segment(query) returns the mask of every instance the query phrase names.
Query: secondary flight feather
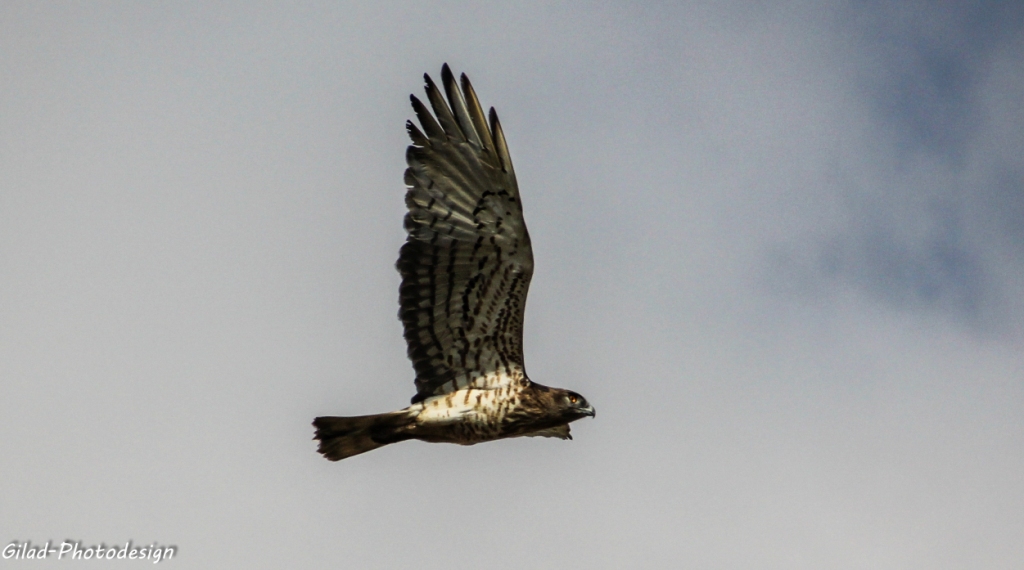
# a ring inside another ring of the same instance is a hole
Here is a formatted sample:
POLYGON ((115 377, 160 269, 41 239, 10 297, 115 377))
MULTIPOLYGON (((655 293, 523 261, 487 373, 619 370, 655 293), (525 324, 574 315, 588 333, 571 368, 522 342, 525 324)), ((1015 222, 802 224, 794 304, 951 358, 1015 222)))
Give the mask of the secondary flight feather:
POLYGON ((533 256, 513 167, 501 125, 493 108, 486 117, 467 75, 461 75, 461 89, 446 63, 441 74, 444 96, 428 75, 423 75, 430 109, 414 96, 409 96, 420 126, 408 121, 406 127, 412 142, 407 151, 405 228, 408 234, 396 265, 402 277, 399 313, 413 366, 417 391, 409 407, 390 413, 351 417, 320 416, 313 421, 321 455, 335 461, 407 439, 468 444, 519 436, 543 436, 571 439, 568 423, 596 413, 579 393, 535 384, 526 375, 522 348, 524 312, 533 268, 533 256))

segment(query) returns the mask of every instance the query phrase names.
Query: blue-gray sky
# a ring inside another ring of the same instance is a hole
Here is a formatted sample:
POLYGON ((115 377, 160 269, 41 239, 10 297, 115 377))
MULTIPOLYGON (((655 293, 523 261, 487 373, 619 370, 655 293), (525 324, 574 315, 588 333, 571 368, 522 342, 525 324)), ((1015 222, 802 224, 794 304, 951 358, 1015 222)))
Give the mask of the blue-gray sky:
POLYGON ((0 12, 0 470, 0 541, 177 544, 180 567, 524 568, 1011 568, 1024 558, 1024 103, 1024 8, 1013 2, 795 2, 694 3, 250 3, 184 4, 8 2, 0 12), (422 92, 422 72, 438 74, 443 61, 471 77, 484 105, 497 107, 511 148, 537 259, 526 322, 526 370, 536 382, 579 390, 600 410, 596 419, 575 423, 573 442, 531 438, 468 447, 406 443, 333 464, 316 455, 310 422, 317 415, 355 415, 398 409, 414 394, 397 314, 398 273, 392 267, 401 243, 408 94, 422 92))

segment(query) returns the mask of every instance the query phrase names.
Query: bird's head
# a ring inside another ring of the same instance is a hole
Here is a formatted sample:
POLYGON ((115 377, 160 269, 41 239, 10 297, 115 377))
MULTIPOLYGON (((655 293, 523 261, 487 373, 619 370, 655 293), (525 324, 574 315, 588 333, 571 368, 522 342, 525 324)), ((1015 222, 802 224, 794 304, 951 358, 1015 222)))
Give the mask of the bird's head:
POLYGON ((557 423, 568 423, 586 417, 595 417, 595 410, 583 396, 578 393, 568 390, 548 387, 531 381, 528 388, 522 395, 527 403, 525 407, 535 409, 557 423))
POLYGON ((563 415, 570 421, 584 417, 595 417, 596 413, 594 409, 583 396, 573 391, 563 390, 560 399, 555 403, 559 404, 563 415))

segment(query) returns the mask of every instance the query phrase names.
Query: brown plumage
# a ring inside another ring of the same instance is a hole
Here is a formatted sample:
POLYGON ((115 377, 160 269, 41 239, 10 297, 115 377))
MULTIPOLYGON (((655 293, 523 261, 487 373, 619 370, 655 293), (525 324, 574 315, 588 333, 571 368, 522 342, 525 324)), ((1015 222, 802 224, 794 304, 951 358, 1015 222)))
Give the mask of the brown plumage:
POLYGON ((523 317, 533 266, 532 248, 524 220, 518 188, 504 135, 493 107, 487 120, 467 76, 461 75, 461 90, 446 63, 441 70, 447 101, 427 74, 423 78, 432 113, 414 95, 410 98, 422 130, 410 121, 406 126, 413 144, 407 150, 405 229, 409 233, 396 265, 402 276, 399 314, 415 371, 417 392, 410 407, 395 412, 359 417, 321 417, 314 419, 320 454, 335 461, 407 439, 465 444, 519 436, 541 436, 571 439, 568 423, 595 413, 579 393, 537 385, 526 376, 522 352, 523 317))

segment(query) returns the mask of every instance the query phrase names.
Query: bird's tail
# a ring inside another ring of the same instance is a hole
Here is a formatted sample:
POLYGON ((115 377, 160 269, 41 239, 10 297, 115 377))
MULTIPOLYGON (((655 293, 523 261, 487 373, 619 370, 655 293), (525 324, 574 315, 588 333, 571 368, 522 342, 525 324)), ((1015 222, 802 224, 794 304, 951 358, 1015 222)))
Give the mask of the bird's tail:
POLYGON ((331 461, 336 461, 372 450, 388 444, 413 438, 405 428, 409 427, 415 419, 406 410, 382 414, 351 417, 318 417, 312 422, 316 429, 315 440, 319 440, 318 452, 331 461))

